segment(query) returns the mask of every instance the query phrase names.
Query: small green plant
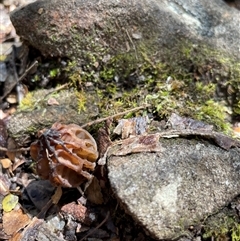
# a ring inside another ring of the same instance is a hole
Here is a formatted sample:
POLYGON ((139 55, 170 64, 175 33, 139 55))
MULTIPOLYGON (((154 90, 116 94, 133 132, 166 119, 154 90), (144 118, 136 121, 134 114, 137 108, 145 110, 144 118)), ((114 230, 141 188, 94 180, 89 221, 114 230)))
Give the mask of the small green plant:
POLYGON ((58 76, 60 72, 60 69, 59 68, 55 68, 55 69, 50 70, 49 75, 51 78, 54 78, 58 76))
POLYGON ((240 239, 240 224, 235 224, 235 225, 231 230, 231 235, 232 241, 239 241, 240 239))
POLYGON ((33 92, 28 92, 26 96, 24 97, 20 103, 19 108, 21 110, 32 110, 34 107, 36 102, 36 98, 35 100, 33 92))
POLYGON ((86 103, 87 99, 85 93, 83 91, 77 92, 79 91, 76 91, 76 95, 78 100, 78 111, 79 115, 82 111, 86 111, 86 103))

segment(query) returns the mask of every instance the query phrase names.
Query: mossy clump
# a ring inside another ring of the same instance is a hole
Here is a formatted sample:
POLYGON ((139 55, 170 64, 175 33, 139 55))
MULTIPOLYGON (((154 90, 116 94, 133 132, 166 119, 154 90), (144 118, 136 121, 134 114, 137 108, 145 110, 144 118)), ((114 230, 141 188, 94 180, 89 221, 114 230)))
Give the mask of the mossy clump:
POLYGON ((87 98, 86 94, 82 91, 77 91, 75 92, 78 102, 78 107, 77 107, 79 115, 82 111, 85 112, 86 110, 86 106, 87 98))
POLYGON ((221 130, 227 133, 230 133, 231 129, 231 127, 229 123, 229 121, 227 121, 227 111, 228 113, 227 107, 222 104, 219 102, 214 101, 213 99, 209 99, 202 105, 200 107, 198 111, 194 116, 199 120, 204 120, 215 125, 218 130, 221 130))
POLYGON ((240 224, 236 223, 235 224, 232 228, 231 231, 231 235, 232 241, 239 241, 240 239, 240 224))
POLYGON ((24 97, 20 103, 19 108, 20 111, 26 111, 26 110, 30 111, 34 109, 37 102, 37 100, 34 96, 34 92, 28 92, 25 97, 24 97))
POLYGON ((238 218, 234 213, 226 208, 221 211, 221 212, 209 217, 206 221, 206 222, 203 226, 203 240, 209 240, 210 238, 219 241, 225 241, 229 240, 236 241, 240 240, 240 226, 238 218))

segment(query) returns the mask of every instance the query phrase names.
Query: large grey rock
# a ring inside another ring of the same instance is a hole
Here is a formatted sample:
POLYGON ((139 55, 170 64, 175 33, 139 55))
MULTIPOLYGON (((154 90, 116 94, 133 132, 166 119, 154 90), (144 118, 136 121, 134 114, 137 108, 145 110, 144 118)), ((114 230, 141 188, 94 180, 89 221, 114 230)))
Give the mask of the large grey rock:
POLYGON ((18 34, 32 45, 41 50, 44 55, 62 56, 86 58, 96 54, 98 58, 96 61, 107 54, 118 54, 122 52, 133 51, 138 57, 147 47, 149 52, 157 54, 166 53, 161 47, 169 49, 179 44, 189 41, 190 45, 194 43, 206 44, 220 51, 226 51, 230 54, 239 58, 240 50, 239 46, 240 31, 239 27, 240 23, 239 12, 237 9, 229 7, 224 1, 216 0, 209 1, 205 0, 194 1, 188 0, 141 0, 137 1, 133 0, 124 0, 120 1, 110 0, 93 0, 89 1, 81 0, 76 0, 72 1, 66 0, 40 0, 14 11, 11 15, 11 19, 15 27, 18 34))
MULTIPOLYGON (((159 152, 147 153, 138 153, 122 156, 111 155, 108 159, 108 166, 110 183, 116 195, 126 210, 154 236, 160 239, 174 239, 183 235, 188 235, 188 228, 192 225, 201 224, 200 220, 204 220, 207 216, 216 212, 233 199, 239 192, 240 184, 239 180, 240 176, 240 150, 236 148, 226 151, 205 141, 190 140, 181 138, 160 139, 160 143, 159 152)), ((121 150, 127 147, 119 145, 112 148, 109 153, 114 153, 123 154, 121 150)))

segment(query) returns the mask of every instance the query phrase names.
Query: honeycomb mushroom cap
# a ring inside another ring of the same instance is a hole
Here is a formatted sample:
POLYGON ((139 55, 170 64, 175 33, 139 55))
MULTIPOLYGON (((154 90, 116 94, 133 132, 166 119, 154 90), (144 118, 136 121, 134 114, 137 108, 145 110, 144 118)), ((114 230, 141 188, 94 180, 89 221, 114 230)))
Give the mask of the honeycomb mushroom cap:
POLYGON ((85 130, 79 126, 74 124, 66 125, 59 123, 55 123, 50 129, 39 132, 39 139, 30 145, 30 152, 32 159, 36 161, 36 168, 38 175, 44 179, 48 179, 55 185, 66 187, 75 187, 92 178, 90 172, 94 170, 96 161, 98 157, 97 145, 93 137, 85 130))

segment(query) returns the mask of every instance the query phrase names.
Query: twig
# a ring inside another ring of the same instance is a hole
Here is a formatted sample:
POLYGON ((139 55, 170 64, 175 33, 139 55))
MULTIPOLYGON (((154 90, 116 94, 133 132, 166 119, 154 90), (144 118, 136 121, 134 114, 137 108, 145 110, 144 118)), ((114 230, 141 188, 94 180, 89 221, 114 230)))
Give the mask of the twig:
POLYGON ((37 215, 37 218, 40 219, 44 219, 45 216, 50 207, 54 204, 53 203, 52 197, 47 203, 41 210, 37 215))
POLYGON ((133 41, 132 40, 132 39, 129 34, 126 28, 125 31, 130 41, 133 46, 134 52, 135 50, 135 56, 137 60, 138 58, 138 57, 135 45, 133 41))
POLYGON ((66 83, 62 85, 57 88, 54 89, 48 92, 44 97, 45 98, 49 95, 53 93, 63 89, 67 87, 68 85, 69 87, 69 83, 66 83))
POLYGON ((33 67, 36 67, 34 66, 38 64, 38 61, 36 60, 32 63, 34 64, 31 64, 29 68, 25 70, 25 71, 22 76, 19 77, 18 82, 20 82, 29 72, 33 67))
POLYGON ((92 234, 98 229, 106 222, 110 215, 110 212, 108 211, 106 216, 102 222, 100 224, 87 234, 81 239, 78 241, 82 241, 92 234))
POLYGON ((9 152, 20 152, 29 151, 30 149, 30 147, 24 148, 14 149, 10 149, 0 146, 0 151, 9 152))
POLYGON ((81 126, 83 128, 96 124, 100 123, 109 119, 113 119, 113 118, 127 114, 130 112, 135 112, 139 110, 144 109, 151 106, 150 104, 145 104, 145 105, 133 108, 134 109, 125 110, 127 111, 122 112, 106 117, 97 119, 93 121, 87 123, 81 126))

